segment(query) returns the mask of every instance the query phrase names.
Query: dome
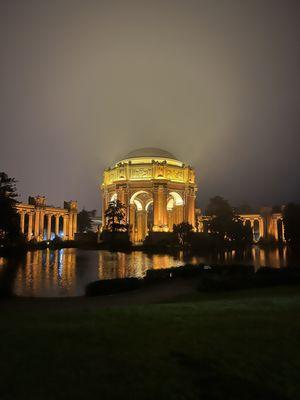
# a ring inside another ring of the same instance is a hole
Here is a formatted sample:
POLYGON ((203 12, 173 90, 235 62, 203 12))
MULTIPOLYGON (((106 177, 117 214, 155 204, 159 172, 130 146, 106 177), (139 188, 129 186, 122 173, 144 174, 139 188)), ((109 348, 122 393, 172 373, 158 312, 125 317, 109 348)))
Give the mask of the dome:
POLYGON ((136 150, 135 150, 128 153, 124 158, 126 161, 126 159, 143 157, 152 158, 150 157, 157 158, 164 158, 176 160, 178 159, 171 153, 165 150, 158 148, 141 148, 136 150))

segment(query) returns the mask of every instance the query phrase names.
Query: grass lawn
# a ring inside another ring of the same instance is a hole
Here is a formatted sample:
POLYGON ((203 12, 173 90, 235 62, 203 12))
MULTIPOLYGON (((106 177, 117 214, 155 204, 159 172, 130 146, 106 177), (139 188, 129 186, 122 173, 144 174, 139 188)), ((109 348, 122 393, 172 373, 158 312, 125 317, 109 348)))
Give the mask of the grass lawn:
POLYGON ((24 311, 2 308, 0 304, 0 399, 28 399, 32 400, 63 399, 242 399, 300 399, 300 287, 251 290, 217 294, 197 294, 174 303, 81 311, 75 310, 29 309, 24 311))

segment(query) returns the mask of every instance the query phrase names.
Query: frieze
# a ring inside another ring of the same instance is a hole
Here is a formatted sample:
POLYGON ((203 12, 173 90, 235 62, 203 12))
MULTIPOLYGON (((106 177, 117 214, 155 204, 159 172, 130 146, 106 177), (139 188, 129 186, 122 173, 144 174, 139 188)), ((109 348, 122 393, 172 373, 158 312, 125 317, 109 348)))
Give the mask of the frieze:
POLYGON ((131 178, 132 179, 147 179, 152 178, 152 168, 149 168, 137 167, 135 168, 131 168, 130 172, 131 178))

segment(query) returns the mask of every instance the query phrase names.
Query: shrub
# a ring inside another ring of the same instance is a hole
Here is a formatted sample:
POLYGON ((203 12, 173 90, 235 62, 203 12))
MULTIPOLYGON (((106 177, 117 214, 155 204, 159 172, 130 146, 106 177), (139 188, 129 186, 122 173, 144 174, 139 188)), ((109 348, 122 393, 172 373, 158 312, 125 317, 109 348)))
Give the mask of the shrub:
POLYGON ((100 280, 89 283, 86 287, 85 294, 87 296, 93 296, 113 294, 122 292, 127 291, 135 290, 141 287, 143 283, 143 279, 133 278, 125 278, 123 279, 100 280))
POLYGON ((185 277, 185 278, 198 276, 202 273, 204 269, 204 265, 194 265, 186 264, 186 265, 178 267, 173 267, 165 269, 147 270, 145 278, 145 282, 159 281, 157 280, 172 279, 181 277, 185 277))

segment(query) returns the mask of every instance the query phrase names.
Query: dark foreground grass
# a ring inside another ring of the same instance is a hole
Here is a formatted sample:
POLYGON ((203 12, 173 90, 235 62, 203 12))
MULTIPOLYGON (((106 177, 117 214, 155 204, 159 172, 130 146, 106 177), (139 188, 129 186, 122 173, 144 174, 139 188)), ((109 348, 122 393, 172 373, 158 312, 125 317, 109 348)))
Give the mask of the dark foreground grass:
POLYGON ((214 295, 201 295, 192 302, 122 308, 100 309, 96 311, 64 311, 56 312, 47 310, 16 312, 10 308, 1 312, 0 365, 0 399, 44 399, 236 399, 240 400, 247 399, 300 399, 300 287, 265 289, 214 295))

